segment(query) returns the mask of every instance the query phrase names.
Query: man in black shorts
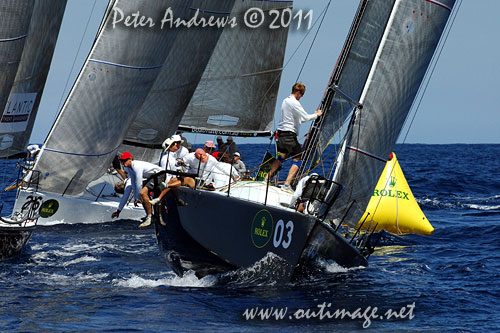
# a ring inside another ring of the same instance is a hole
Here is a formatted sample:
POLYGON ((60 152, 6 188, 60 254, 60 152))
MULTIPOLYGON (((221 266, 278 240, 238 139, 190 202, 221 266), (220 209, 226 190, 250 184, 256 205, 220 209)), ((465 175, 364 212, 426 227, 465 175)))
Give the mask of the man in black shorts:
POLYGON ((289 171, 286 181, 282 188, 284 191, 293 192, 290 186, 290 184, 300 167, 302 156, 302 150, 297 138, 301 123, 314 120, 323 114, 322 110, 315 111, 314 114, 309 114, 304 110, 299 101, 304 96, 306 88, 300 81, 292 87, 292 94, 283 101, 281 109, 281 120, 277 127, 277 147, 279 155, 277 160, 273 162, 268 177, 271 177, 274 172, 280 167, 281 161, 288 157, 293 158, 293 164, 289 171))

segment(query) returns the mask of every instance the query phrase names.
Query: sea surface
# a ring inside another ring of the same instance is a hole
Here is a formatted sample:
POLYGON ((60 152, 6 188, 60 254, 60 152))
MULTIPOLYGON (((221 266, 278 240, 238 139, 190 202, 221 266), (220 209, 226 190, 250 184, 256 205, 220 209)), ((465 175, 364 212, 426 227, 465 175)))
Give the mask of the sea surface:
MULTIPOLYGON (((283 285, 259 279, 246 279, 254 267, 234 273, 197 279, 192 273, 179 279, 167 266, 160 255, 153 229, 137 229, 138 221, 124 220, 101 224, 57 225, 37 228, 21 257, 0 263, 0 331, 140 331, 153 332, 184 331, 275 332, 279 330, 294 332, 325 331, 388 331, 479 332, 500 331, 500 145, 397 145, 395 151, 412 191, 435 230, 432 236, 407 235, 398 237, 384 232, 367 268, 346 270, 330 262, 318 262, 319 271, 313 276, 283 285), (255 309, 286 313, 283 319, 270 318, 263 320, 258 315, 251 319, 244 315, 255 309), (327 315, 343 309, 350 313, 342 319, 327 315), (388 319, 386 314, 389 310, 397 314, 388 319)), ((250 169, 260 162, 268 145, 239 145, 243 160, 250 169)), ((16 177, 15 161, 1 161, 1 179, 4 185, 16 177)), ((7 214, 12 208, 16 193, 2 193, 3 214, 7 214)))

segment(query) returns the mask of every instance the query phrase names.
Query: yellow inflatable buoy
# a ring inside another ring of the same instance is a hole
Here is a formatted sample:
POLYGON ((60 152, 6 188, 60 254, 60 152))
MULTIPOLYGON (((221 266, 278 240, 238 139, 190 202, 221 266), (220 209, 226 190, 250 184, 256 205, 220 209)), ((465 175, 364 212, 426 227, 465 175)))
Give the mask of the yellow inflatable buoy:
POLYGON ((388 161, 376 186, 371 199, 363 216, 358 223, 358 228, 365 219, 361 229, 372 228, 378 223, 376 231, 384 229, 390 233, 399 234, 406 234, 411 233, 425 235, 431 235, 434 229, 420 208, 413 195, 405 178, 395 154, 391 153, 392 158, 388 161))

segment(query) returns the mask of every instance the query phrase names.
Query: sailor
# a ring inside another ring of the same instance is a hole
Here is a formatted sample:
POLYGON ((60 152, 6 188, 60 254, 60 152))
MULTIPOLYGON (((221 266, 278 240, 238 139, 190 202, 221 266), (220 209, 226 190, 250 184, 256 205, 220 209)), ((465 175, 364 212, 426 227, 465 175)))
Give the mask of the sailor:
MULTIPOLYGON (((168 138, 164 141, 162 145, 164 149, 162 157, 160 161, 160 165, 163 169, 167 169, 167 162, 170 156, 175 160, 181 159, 189 153, 188 149, 182 146, 183 140, 180 135, 173 135, 172 137, 168 138)), ((174 170, 173 168, 168 170, 174 170)))
POLYGON ((211 154, 218 159, 218 155, 226 152, 226 145, 223 141, 222 137, 220 136, 219 136, 216 138, 218 149, 215 153, 211 154))
POLYGON ((191 153, 184 157, 183 160, 184 165, 188 168, 188 172, 191 173, 198 174, 201 179, 201 186, 206 185, 212 184, 214 182, 213 177, 215 173, 219 173, 229 177, 229 173, 225 167, 221 165, 214 157, 206 153, 203 149, 199 148, 193 153, 191 153))
POLYGON ((241 156, 239 152, 235 152, 234 154, 233 165, 233 169, 234 167, 241 177, 244 177, 246 173, 246 167, 242 160, 241 161, 241 156))
POLYGON ((209 140, 205 142, 203 150, 208 154, 212 155, 215 151, 216 146, 213 141, 209 140))
POLYGON ((317 110, 312 114, 308 114, 303 108, 299 101, 304 96, 306 88, 301 82, 297 82, 292 88, 292 94, 283 101, 281 109, 281 119, 277 127, 277 147, 279 154, 278 159, 273 162, 272 166, 267 178, 271 177, 274 172, 278 169, 282 161, 289 157, 293 158, 293 163, 290 169, 284 185, 282 186, 282 190, 289 192, 293 192, 290 185, 295 176, 298 171, 301 164, 302 154, 302 150, 297 138, 301 123, 314 120, 323 114, 323 110, 317 110))
POLYGON ((239 152, 237 145, 233 140, 232 136, 229 136, 227 139, 226 145, 226 149, 225 153, 227 153, 231 159, 232 160, 235 152, 239 152))
MULTIPOLYGON (((148 177, 149 177, 163 170, 157 165, 143 161, 134 160, 129 152, 125 152, 121 155, 120 160, 125 168, 130 178, 133 194, 134 192, 134 204, 137 208, 139 201, 141 201, 147 214, 147 216, 143 223, 140 224, 139 227, 145 227, 151 224, 152 207, 149 201, 149 192, 153 190, 154 184, 152 179, 148 183, 144 183, 148 177)), ((164 182, 165 180, 164 175, 159 177, 159 182, 164 182)))
MULTIPOLYGON (((162 158, 161 166, 164 170, 177 171, 182 163, 179 162, 183 160, 177 159, 177 152, 183 148, 180 141, 176 140, 178 139, 175 134, 173 137, 166 140, 162 145, 167 148, 163 156, 167 158, 162 158)), ((170 174, 166 173, 165 182, 161 183, 163 190, 157 198, 150 200, 150 204, 153 205, 159 204, 165 195, 173 188, 181 186, 187 186, 191 188, 195 188, 195 180, 190 177, 174 177, 170 174)), ((178 198, 178 203, 184 204, 183 201, 178 198)), ((160 219, 160 224, 165 225, 161 218, 160 219)))

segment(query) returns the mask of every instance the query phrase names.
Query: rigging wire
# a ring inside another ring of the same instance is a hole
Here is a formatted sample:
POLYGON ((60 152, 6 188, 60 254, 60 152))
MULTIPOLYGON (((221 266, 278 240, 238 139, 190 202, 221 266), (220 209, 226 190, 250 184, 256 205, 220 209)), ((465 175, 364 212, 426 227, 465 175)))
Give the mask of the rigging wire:
MULTIPOLYGON (((57 110, 60 110, 64 99, 71 75, 74 69, 77 59, 78 56, 83 43, 84 38, 86 34, 92 17, 94 12, 97 0, 94 0, 94 2, 90 13, 86 24, 84 32, 81 39, 76 53, 73 61, 72 66, 67 78, 64 89, 61 95, 60 101, 59 101, 57 110)), ((57 113, 55 118, 57 118, 57 113)))
MULTIPOLYGON (((302 39, 298 46, 295 49, 288 59, 285 62, 281 70, 276 76, 272 83, 270 85, 266 92, 263 95, 262 100, 262 104, 263 104, 265 100, 268 93, 274 85, 281 77, 282 72, 283 72, 294 58, 297 53, 299 49, 301 49, 302 45, 306 40, 309 35, 318 22, 319 22, 320 18, 326 16, 326 12, 328 9, 332 0, 329 0, 329 2, 327 5, 323 10, 302 39), (325 15, 323 16, 324 13, 325 15)), ((276 121, 274 118, 274 128, 276 128, 276 121)), ((306 57, 305 62, 308 61, 306 57)), ((311 49, 313 45, 311 43, 311 49)), ((321 20, 322 24, 323 20, 321 20)), ((313 43, 314 45, 314 40, 313 43)))
POLYGON ((322 18, 315 35, 312 41, 308 51, 301 68, 297 77, 296 82, 299 82, 300 75, 301 75, 304 68, 308 60, 311 51, 315 43, 317 37, 321 28, 328 11, 329 8, 331 4, 332 0, 329 0, 329 1, 322 13, 322 18))

